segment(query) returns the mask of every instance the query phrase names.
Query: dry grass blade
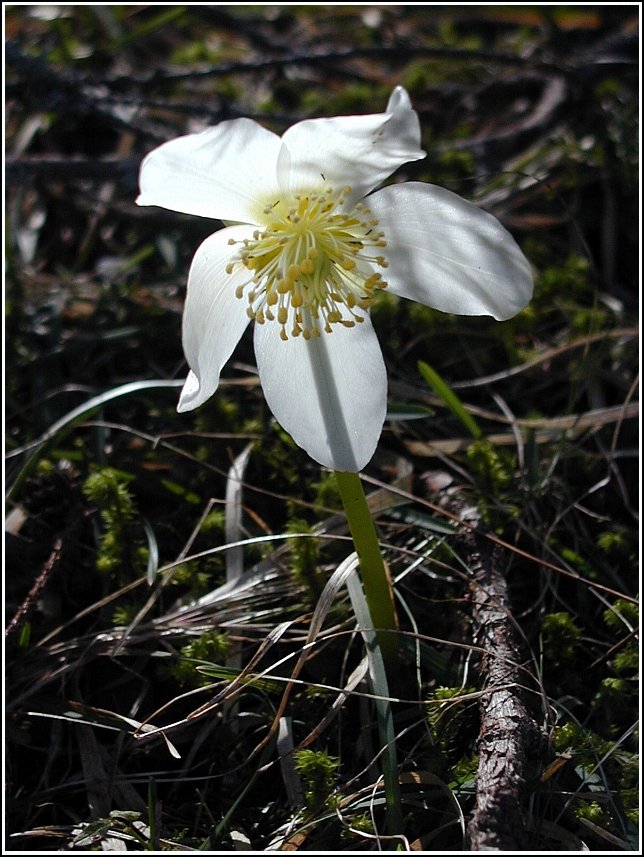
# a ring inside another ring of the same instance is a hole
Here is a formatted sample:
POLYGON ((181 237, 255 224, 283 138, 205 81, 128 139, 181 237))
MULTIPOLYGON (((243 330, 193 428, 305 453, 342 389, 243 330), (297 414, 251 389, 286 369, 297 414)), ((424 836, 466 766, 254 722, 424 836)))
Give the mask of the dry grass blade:
MULTIPOLYGON (((177 702, 179 698, 175 699, 155 711, 134 734, 134 738, 143 739, 157 736, 202 717, 211 712, 225 702, 230 702, 244 687, 248 678, 254 679, 263 677, 262 672, 258 676, 254 675, 255 666, 269 649, 282 637, 291 626, 293 622, 284 622, 276 627, 267 635, 242 671, 211 700, 191 712, 185 718, 160 727, 153 726, 150 721, 158 718, 160 714, 177 702)), ((183 698, 193 695, 194 692, 186 693, 183 698)))
POLYGON ((368 659, 364 657, 350 675, 342 691, 335 697, 323 719, 309 732, 307 736, 298 743, 298 749, 302 749, 308 747, 322 735, 332 721, 341 711, 343 706, 347 699, 360 685, 364 680, 367 674, 369 666, 368 659))
POLYGON ((290 806, 293 810, 298 811, 305 806, 304 791, 301 778, 294 767, 293 752, 295 748, 293 737, 292 717, 282 717, 279 723, 276 747, 279 759, 280 768, 290 806))
POLYGON ((638 337, 640 331, 636 328, 617 328, 617 329, 589 335, 560 346, 545 349, 543 353, 521 364, 506 369, 492 375, 483 376, 466 381, 456 381, 451 385, 456 389, 466 389, 481 386, 488 386, 498 381, 502 381, 514 376, 519 375, 535 367, 548 362, 572 350, 585 348, 594 343, 614 339, 625 341, 638 337))
MULTIPOLYGON (((244 475, 254 444, 250 442, 235 460, 229 469, 226 487, 226 499, 225 504, 226 516, 225 535, 227 543, 238 543, 242 537, 242 500, 244 475)), ((244 572, 243 547, 239 544, 226 553, 226 578, 228 582, 236 581, 244 572)))
MULTIPOLYGON (((516 419, 510 420, 514 430, 508 433, 497 433, 484 435, 485 439, 495 446, 515 446, 517 442, 516 430, 522 433, 530 433, 536 443, 541 444, 556 442, 565 434, 568 439, 573 439, 588 431, 596 431, 605 426, 613 424, 620 424, 626 419, 638 419, 640 411, 639 402, 629 402, 624 406, 620 405, 597 409, 583 413, 545 419, 516 419)), ((456 438, 426 442, 412 440, 404 442, 409 452, 422 457, 432 457, 438 454, 451 455, 467 448, 471 443, 471 438, 456 438)))
POLYGON ((292 670, 287 686, 282 696, 270 730, 255 751, 255 753, 265 746, 278 728, 280 719, 284 715, 290 694, 293 687, 293 681, 297 679, 309 655, 309 648, 318 640, 324 621, 336 598, 338 593, 345 584, 350 575, 354 573, 357 563, 357 557, 351 555, 340 564, 330 577, 321 594, 311 618, 305 643, 292 670))

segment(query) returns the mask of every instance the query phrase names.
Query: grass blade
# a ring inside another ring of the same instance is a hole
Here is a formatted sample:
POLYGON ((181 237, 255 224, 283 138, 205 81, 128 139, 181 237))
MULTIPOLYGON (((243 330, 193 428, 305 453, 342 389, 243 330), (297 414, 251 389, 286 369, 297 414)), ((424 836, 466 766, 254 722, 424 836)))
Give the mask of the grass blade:
POLYGON ((467 429, 471 434, 475 440, 481 439, 483 435, 482 431, 472 416, 465 408, 460 400, 450 387, 433 368, 423 361, 418 361, 418 368, 423 378, 445 404, 467 429))
POLYGON ((185 382, 177 380, 145 380, 125 384, 100 394, 73 409, 53 424, 38 440, 33 443, 31 454, 18 474, 7 495, 7 500, 17 491, 30 473, 43 452, 53 440, 62 437, 77 424, 88 418, 102 407, 113 400, 135 393, 155 389, 167 389, 180 387, 185 382))

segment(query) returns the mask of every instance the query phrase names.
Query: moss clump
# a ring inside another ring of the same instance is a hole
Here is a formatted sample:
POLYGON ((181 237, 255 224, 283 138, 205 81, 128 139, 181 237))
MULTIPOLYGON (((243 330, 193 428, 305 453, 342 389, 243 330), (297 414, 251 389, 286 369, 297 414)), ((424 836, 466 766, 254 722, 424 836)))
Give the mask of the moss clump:
POLYGON ((306 806, 312 812, 318 812, 323 809, 330 809, 335 805, 334 786, 336 775, 340 762, 338 758, 330 756, 326 751, 316 751, 305 749, 294 753, 295 769, 304 782, 306 806))
POLYGON ((363 837, 359 834, 365 834, 370 837, 376 832, 374 826, 372 818, 368 814, 363 814, 350 819, 349 826, 342 828, 341 835, 343 840, 354 841, 363 841, 363 837))
POLYGON ((209 663, 213 664, 222 663, 230 653, 231 643, 227 634, 214 630, 206 632, 182 646, 179 653, 179 661, 173 665, 171 672, 175 679, 181 684, 195 687, 204 686, 211 683, 212 679, 201 674, 196 668, 199 663, 209 663))
POLYGON ((341 508, 341 500, 337 481, 334 473, 322 473, 319 480, 312 485, 314 492, 314 503, 322 508, 321 517, 325 518, 328 514, 328 510, 341 508))
POLYGON ((639 620, 639 606, 633 602, 622 599, 617 599, 612 607, 606 610, 603 614, 603 619, 606 625, 612 630, 626 629, 629 625, 637 628, 639 620))
POLYGON ((598 735, 575 722, 571 721, 554 727, 552 735, 553 748, 558 752, 569 752, 574 754, 576 763, 586 768, 593 768, 597 763, 612 747, 612 743, 603 739, 598 735))
POLYGON ((294 518, 287 523, 287 532, 298 535, 298 537, 290 538, 288 542, 290 548, 291 566, 292 573, 303 586, 306 594, 306 600, 310 603, 316 603, 324 587, 326 580, 318 565, 319 559, 319 540, 313 536, 313 528, 304 519, 294 518))
POLYGON ((432 767, 438 762, 438 767, 449 770, 449 777, 456 782, 462 782, 464 777, 468 780, 471 766, 471 757, 461 755, 463 748, 474 744, 478 727, 478 722, 476 705, 461 701, 461 697, 475 692, 475 688, 451 687, 442 686, 435 689, 429 697, 430 704, 427 711, 427 720, 430 727, 434 750, 438 752, 438 757, 429 763, 432 767))
POLYGON ((582 640, 582 632, 579 628, 570 614, 566 612, 550 613, 542 619, 541 627, 543 642, 544 657, 552 667, 559 668, 569 667, 579 656, 582 640))
POLYGON ((638 701, 639 653, 638 642, 629 635, 639 626, 639 610, 637 605, 619 598, 613 606, 602 613, 604 622, 617 637, 618 641, 606 663, 610 674, 602 679, 598 691, 593 700, 593 712, 596 721, 602 723, 602 732, 617 738, 631 725, 633 713, 638 701))
POLYGON ((133 621, 140 610, 140 605, 138 605, 134 602, 128 602, 118 605, 114 610, 112 616, 112 621, 115 626, 128 626, 133 621))
POLYGON ((475 477, 480 487, 495 496, 512 482, 513 476, 513 461, 511 457, 501 452, 489 441, 485 439, 480 439, 469 445, 466 451, 466 456, 471 472, 475 477))
POLYGON ((99 549, 96 564, 97 570, 107 575, 112 573, 121 584, 145 572, 148 552, 140 537, 140 527, 137 522, 138 514, 134 499, 127 486, 134 476, 110 467, 96 469, 87 479, 83 486, 83 492, 86 498, 97 506, 100 514, 102 531, 99 537, 99 549))
POLYGON ((580 801, 575 810, 576 817, 585 819, 599 825, 605 822, 603 810, 597 802, 580 801))

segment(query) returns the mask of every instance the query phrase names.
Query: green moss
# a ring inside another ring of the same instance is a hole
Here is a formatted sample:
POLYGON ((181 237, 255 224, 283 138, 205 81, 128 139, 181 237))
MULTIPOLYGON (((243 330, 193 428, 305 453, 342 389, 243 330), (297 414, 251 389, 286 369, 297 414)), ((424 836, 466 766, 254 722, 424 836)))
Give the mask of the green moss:
POLYGON ((390 87, 358 83, 340 88, 336 91, 322 90, 306 90, 302 93, 301 100, 302 106, 307 115, 314 116, 356 115, 367 114, 373 112, 374 105, 380 105, 379 109, 384 109, 391 92, 390 87))
POLYGON ((302 779, 305 787, 305 796, 307 807, 311 812, 318 812, 323 809, 333 807, 337 801, 333 793, 336 776, 340 763, 339 758, 330 756, 326 751, 316 751, 305 749, 294 752, 294 759, 295 769, 302 779))
POLYGON ((131 474, 109 467, 97 468, 87 479, 83 487, 83 492, 88 499, 98 505, 102 514, 108 521, 115 517, 121 520, 131 520, 135 514, 133 499, 127 488, 127 484, 134 478, 131 474))
MULTIPOLYGON (((592 308, 583 308, 575 309, 570 315, 570 325, 572 334, 581 336, 586 335, 600 331, 605 328, 610 320, 608 312, 602 307, 594 307, 592 308)), ((586 366, 582 366, 581 378, 586 377, 588 371, 586 366)))
POLYGON ((615 630, 624 629, 628 625, 637 626, 639 622, 639 605, 623 599, 617 599, 612 607, 606 610, 603 614, 603 619, 606 625, 611 629, 615 630))
POLYGON ((133 475, 108 467, 96 469, 86 480, 83 486, 83 492, 86 498, 97 506, 100 514, 102 531, 99 537, 99 548, 96 563, 97 570, 103 573, 115 575, 120 584, 146 572, 148 552, 140 536, 141 529, 137 521, 138 512, 132 495, 127 486, 133 480, 133 475))
POLYGON ((220 390, 208 401, 208 406, 199 410, 195 417, 195 432, 232 432, 239 431, 242 421, 239 404, 220 390))
POLYGON ((435 700, 448 700, 460 697, 466 694, 475 692, 475 688, 450 687, 441 686, 437 688, 432 695, 435 700))
POLYGON ((638 686, 637 682, 638 664, 638 654, 634 646, 632 652, 632 657, 625 657, 623 662, 617 666, 615 662, 619 660, 619 654, 612 661, 613 670, 617 675, 605 677, 601 682, 599 689, 592 700, 593 722, 599 724, 603 733, 618 738, 632 725, 632 721, 638 701, 638 686), (625 672, 629 675, 624 676, 621 672, 625 672))
POLYGON ((639 756, 636 754, 623 754, 621 769, 619 777, 620 796, 625 813, 631 822, 637 827, 639 827, 640 785, 640 771, 639 756))
POLYGON ((596 544, 602 551, 608 555, 623 554, 625 538, 623 533, 611 529, 599 533, 596 539, 596 544))
POLYGON ((222 533, 225 528, 225 512, 221 509, 213 509, 208 514, 201 524, 200 533, 222 533))
POLYGON ((326 518, 328 514, 327 510, 338 509, 342 507, 337 480, 334 473, 330 472, 323 472, 317 482, 313 483, 314 497, 314 503, 322 508, 319 517, 326 518))
POLYGON ((455 750, 462 749, 464 736, 470 734, 473 741, 475 736, 477 723, 476 709, 468 703, 455 702, 450 704, 451 700, 475 692, 475 688, 451 687, 442 686, 435 689, 428 697, 427 720, 431 730, 433 745, 440 750, 447 765, 453 767, 459 765, 461 760, 452 758, 455 750), (443 705, 435 704, 440 701, 443 705))
POLYGON ((541 627, 543 642, 544 659, 553 667, 558 669, 571 666, 577 659, 580 653, 582 644, 582 632, 568 612, 558 612, 546 615, 542 620, 541 627))
POLYGON ((344 841, 353 841, 357 840, 362 842, 364 841, 360 834, 372 835, 376 832, 374 826, 372 818, 367 813, 350 818, 349 822, 349 826, 342 828, 341 835, 344 841))
POLYGON ((627 645, 613 657, 612 662, 615 672, 619 675, 636 676, 639 668, 639 653, 637 645, 632 642, 627 645))
POLYGON ((440 156, 439 162, 442 168, 455 177, 469 177, 475 175, 476 171, 476 162, 470 151, 453 149, 444 151, 440 156))
POLYGON ((215 630, 204 633, 181 647, 178 662, 172 666, 171 673, 180 684, 196 687, 205 686, 211 683, 212 679, 199 673, 196 667, 200 663, 222 664, 230 652, 231 646, 229 638, 225 633, 215 630))
MULTIPOLYGON (((271 422, 264 430, 262 442, 257 449, 251 460, 252 471, 249 467, 249 482, 256 484, 270 484, 271 490, 278 494, 291 494, 301 496, 305 493, 307 486, 306 473, 302 466, 304 454, 299 449, 291 437, 276 423, 271 422)), ((288 503, 289 518, 300 508, 297 503, 288 503)))
POLYGON ((225 558, 221 555, 214 555, 200 560, 184 564, 173 570, 171 585, 175 587, 186 587, 193 597, 203 594, 215 586, 217 582, 221 580, 225 574, 225 558))
POLYGON ((598 761, 606 755, 613 748, 613 743, 602 738, 597 734, 575 722, 571 721, 554 727, 552 734, 552 744, 554 749, 560 753, 568 752, 572 754, 576 764, 580 765, 587 770, 595 769, 598 761))
MULTIPOLYGON (((564 320, 569 324, 573 335, 580 336, 602 330, 614 324, 615 318, 613 312, 605 304, 597 302, 597 286, 594 278, 591 274, 591 267, 587 258, 577 254, 570 254, 563 260, 553 265, 547 247, 534 240, 527 240, 524 249, 531 261, 536 272, 534 296, 528 308, 517 317, 523 324, 531 318, 543 322, 544 318, 549 317, 564 320)), ((588 370, 584 363, 583 371, 587 374, 588 370)))
POLYGON ((497 495, 500 491, 511 483, 513 479, 513 470, 514 462, 513 457, 496 448, 491 442, 485 439, 475 441, 469 445, 466 451, 466 457, 471 471, 480 487, 493 495, 497 495))
POLYGON ((114 610, 112 615, 114 625, 119 626, 128 626, 133 621, 140 609, 140 605, 133 602, 118 605, 114 610))
POLYGON ((197 39, 186 43, 174 49, 170 55, 171 63, 178 65, 192 65, 202 63, 219 64, 222 60, 222 51, 217 48, 210 48, 204 39, 197 39))
POLYGON ((585 577, 589 579, 596 579, 597 575, 596 569, 577 551, 569 547, 561 547, 560 552, 561 556, 567 563, 573 567, 585 577))
POLYGON ((188 488, 171 480, 163 479, 160 482, 162 487, 175 496, 180 497, 183 501, 192 505, 198 505, 201 503, 201 499, 198 494, 188 488))
POLYGON ((577 818, 583 818, 595 824, 600 824, 605 823, 604 812, 603 810, 597 802, 589 802, 581 800, 583 801, 579 801, 575 809, 575 814, 577 818))
POLYGON ((307 595, 307 602, 315 605, 326 583, 326 577, 318 566, 319 556, 319 540, 312 535, 313 529, 304 519, 294 518, 287 523, 287 533, 310 534, 310 537, 301 536, 287 540, 290 548, 291 570, 294 575, 303 586, 307 595))
POLYGON ((535 290, 538 301, 542 304, 546 301, 555 298, 562 299, 589 297, 588 282, 589 263, 587 259, 575 254, 571 254, 560 264, 547 266, 541 269, 538 275, 535 290))
POLYGON ((425 334, 429 336, 433 330, 437 330, 449 320, 451 321, 451 317, 432 308, 416 302, 402 304, 402 308, 407 314, 409 323, 411 327, 411 336, 425 334))
POLYGON ((49 459, 42 459, 37 463, 36 472, 39 476, 51 476, 54 472, 56 468, 56 464, 49 459))
POLYGON ((458 760, 451 768, 451 775, 450 788, 457 789, 464 786, 474 784, 478 771, 479 760, 477 755, 472 756, 465 756, 458 760))
POLYGON ((402 78, 402 84, 409 93, 412 98, 424 95, 426 89, 436 82, 438 76, 437 72, 438 64, 434 63, 429 63, 423 59, 410 62, 402 78))

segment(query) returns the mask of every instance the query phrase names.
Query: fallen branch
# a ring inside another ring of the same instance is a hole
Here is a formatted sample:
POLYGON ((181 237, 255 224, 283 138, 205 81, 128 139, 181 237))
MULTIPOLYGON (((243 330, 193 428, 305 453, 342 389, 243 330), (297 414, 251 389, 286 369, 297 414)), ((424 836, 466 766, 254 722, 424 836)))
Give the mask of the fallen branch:
POLYGON ((486 691, 479 700, 480 728, 477 744, 479 757, 474 810, 466 830, 466 847, 473 851, 488 850, 518 851, 529 847, 530 825, 525 806, 526 781, 545 763, 545 740, 526 702, 523 689, 527 675, 521 665, 521 647, 510 607, 503 553, 499 547, 485 538, 478 509, 468 504, 458 489, 451 488, 444 492, 446 507, 466 524, 460 538, 466 553, 464 560, 471 573, 470 593, 474 644, 486 652, 480 663, 481 685, 486 691))

